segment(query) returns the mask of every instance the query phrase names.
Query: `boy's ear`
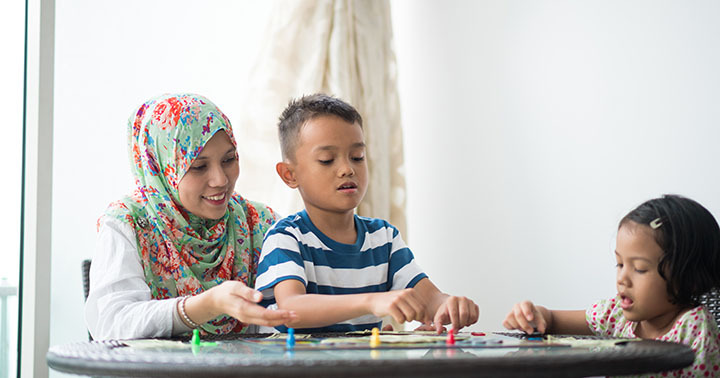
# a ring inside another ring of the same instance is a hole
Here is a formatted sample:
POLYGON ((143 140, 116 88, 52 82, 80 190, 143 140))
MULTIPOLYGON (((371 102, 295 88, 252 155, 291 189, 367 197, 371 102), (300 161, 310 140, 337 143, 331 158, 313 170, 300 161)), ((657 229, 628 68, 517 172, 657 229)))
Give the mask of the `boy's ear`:
POLYGON ((293 168, 290 163, 284 162, 280 162, 276 164, 276 170, 281 179, 284 181, 287 186, 294 189, 298 187, 295 176, 293 168))

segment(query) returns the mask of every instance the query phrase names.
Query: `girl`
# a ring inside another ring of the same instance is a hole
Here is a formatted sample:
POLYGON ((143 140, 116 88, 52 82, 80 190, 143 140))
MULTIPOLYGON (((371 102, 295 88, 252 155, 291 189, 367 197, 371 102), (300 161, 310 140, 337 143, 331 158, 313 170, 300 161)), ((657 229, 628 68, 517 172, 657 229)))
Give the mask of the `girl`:
POLYGON ((645 202, 624 217, 619 224, 615 254, 617 262, 617 297, 597 302, 584 311, 566 311, 550 310, 527 301, 516 303, 502 324, 509 329, 516 329, 531 333, 536 328, 540 333, 590 334, 628 338, 654 339, 681 343, 691 346, 696 355, 693 365, 681 370, 662 373, 681 377, 720 376, 720 352, 718 340, 718 327, 712 315, 697 301, 701 295, 720 285, 720 228, 710 212, 695 201, 676 195, 665 196, 645 202))
POLYGON ((160 96, 143 104, 129 120, 129 131, 131 166, 137 187, 132 194, 110 205, 98 222, 98 240, 90 272, 90 290, 85 310, 87 328, 95 339, 165 337, 186 332, 193 328, 216 334, 245 331, 247 323, 272 326, 283 324, 295 318, 292 312, 266 309, 256 304, 263 296, 252 288, 264 234, 277 218, 270 208, 258 203, 247 201, 233 191, 239 173, 238 156, 230 122, 216 106, 204 97, 190 94, 160 96))

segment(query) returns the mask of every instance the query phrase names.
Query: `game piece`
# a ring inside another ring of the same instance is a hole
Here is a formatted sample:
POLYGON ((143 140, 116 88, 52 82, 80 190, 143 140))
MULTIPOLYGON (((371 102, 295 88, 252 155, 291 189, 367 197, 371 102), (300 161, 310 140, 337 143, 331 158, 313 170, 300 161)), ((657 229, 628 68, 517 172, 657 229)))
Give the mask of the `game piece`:
POLYGON ((448 332, 448 334, 446 342, 447 345, 454 345, 455 343, 454 330, 452 329, 451 328, 448 332))
POLYGON ((471 335, 474 336, 486 336, 486 334, 482 332, 471 332, 471 335))
POLYGON ((545 339, 545 335, 541 333, 536 330, 532 333, 530 334, 524 333, 526 334, 521 335, 522 338, 530 341, 541 341, 545 339))
POLYGON ((370 341, 370 347, 374 348, 379 346, 380 344, 380 342, 379 329, 376 327, 372 329, 372 335, 370 341))
POLYGON ((193 329, 193 335, 191 339, 191 345, 195 346, 199 346, 201 343, 199 334, 199 330, 196 328, 197 329, 193 329))
POLYGON ((293 349, 295 345, 295 333, 294 328, 288 328, 287 331, 287 336, 286 345, 287 349, 293 349))

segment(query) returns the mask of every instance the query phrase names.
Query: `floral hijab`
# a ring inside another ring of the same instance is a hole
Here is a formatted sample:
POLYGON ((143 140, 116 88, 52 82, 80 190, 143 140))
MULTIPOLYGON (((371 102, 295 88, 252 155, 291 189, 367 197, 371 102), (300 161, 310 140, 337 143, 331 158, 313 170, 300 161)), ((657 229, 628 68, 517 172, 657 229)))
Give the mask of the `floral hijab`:
MULTIPOLYGON (((169 94, 152 99, 141 106, 129 121, 129 143, 132 168, 137 187, 132 194, 110 205, 105 214, 130 224, 136 230, 138 250, 142 261, 145 279, 155 300, 197 294, 213 287, 226 280, 239 280, 252 287, 255 279, 257 264, 265 231, 274 223, 276 216, 272 210, 264 205, 246 200, 236 193, 230 198, 225 216, 218 220, 206 220, 184 210, 178 195, 178 184, 204 146, 216 132, 225 132, 236 147, 230 121, 213 103, 201 96, 190 94, 169 94)), ((231 317, 223 315, 202 325, 204 331, 217 334, 244 331, 244 324, 231 317)))

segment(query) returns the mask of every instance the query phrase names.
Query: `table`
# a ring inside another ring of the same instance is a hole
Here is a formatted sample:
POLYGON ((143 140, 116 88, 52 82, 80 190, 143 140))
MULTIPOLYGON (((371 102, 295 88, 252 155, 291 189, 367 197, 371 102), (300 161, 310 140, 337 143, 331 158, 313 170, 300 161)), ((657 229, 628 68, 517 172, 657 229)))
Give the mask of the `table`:
POLYGON ((633 374, 676 369, 691 365, 695 355, 689 347, 678 344, 646 340, 623 341, 594 338, 574 338, 577 342, 568 343, 554 340, 536 341, 523 340, 511 334, 472 335, 468 333, 459 333, 456 345, 447 345, 443 342, 428 342, 416 344, 397 344, 382 343, 377 349, 365 344, 323 344, 328 338, 342 336, 335 334, 314 335, 310 341, 298 341, 293 349, 287 349, 283 340, 267 340, 265 335, 237 335, 205 338, 216 343, 193 347, 187 340, 86 341, 51 347, 47 354, 47 362, 51 368, 62 372, 98 376, 201 377, 344 377, 495 377, 577 377, 581 376, 633 374))

